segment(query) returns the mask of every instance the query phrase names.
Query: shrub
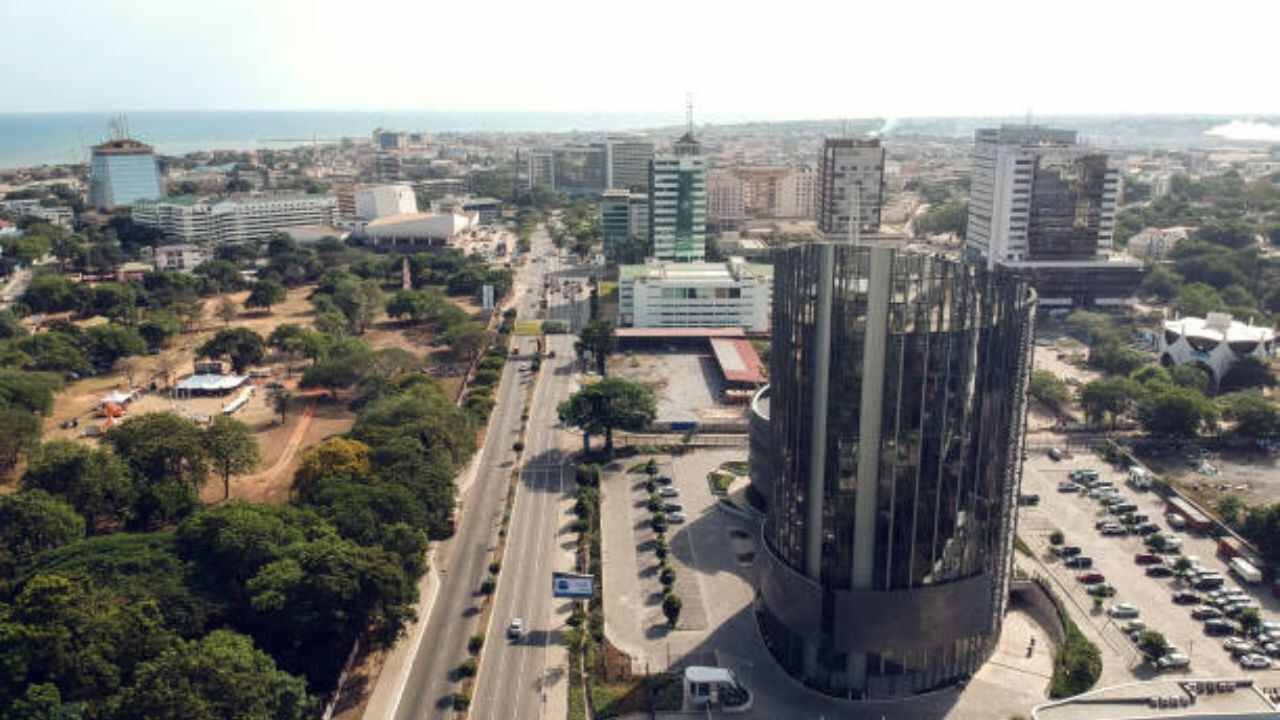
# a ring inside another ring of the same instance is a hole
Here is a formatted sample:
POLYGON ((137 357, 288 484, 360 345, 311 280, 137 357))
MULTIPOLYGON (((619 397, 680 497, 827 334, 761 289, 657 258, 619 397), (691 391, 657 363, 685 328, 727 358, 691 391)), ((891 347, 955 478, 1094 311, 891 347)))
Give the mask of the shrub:
POLYGON ((522 452, 525 448, 525 444, 521 441, 516 441, 513 445, 513 450, 516 452, 522 452))
POLYGON ((660 572, 660 579, 661 583, 666 586, 670 586, 674 584, 676 577, 674 569, 667 567, 660 572))
POLYGON ((652 480, 650 480, 645 483, 645 488, 648 493, 653 494, 656 490, 656 483, 652 480))
POLYGON ((1060 530, 1054 530, 1049 536, 1049 540, 1052 545, 1057 546, 1062 545, 1065 541, 1065 534, 1060 530))
POLYGON ((575 479, 577 484, 592 487, 598 486, 601 478, 601 469, 599 465, 594 464, 578 465, 575 471, 575 479))
POLYGON ((655 459, 652 458, 651 457, 645 465, 645 473, 651 476, 656 476, 658 472, 658 466, 655 459))
POLYGON ((489 595, 493 593, 496 588, 496 579, 490 575, 483 580, 480 586, 480 592, 485 595, 489 595))
POLYGON ((667 594, 663 601, 662 609, 670 627, 674 627, 678 621, 682 608, 682 601, 679 596, 672 594, 667 594))
POLYGON ((485 638, 483 634, 478 633, 473 635, 469 638, 468 645, 468 652, 473 655, 477 655, 483 647, 485 638))
POLYGON ((660 513, 653 516, 650 522, 651 527, 655 532, 662 533, 666 531, 668 524, 665 515, 660 513))
POLYGON ((657 513, 662 508, 663 504, 660 498, 655 495, 650 497, 647 503, 647 509, 651 512, 657 513))
POLYGON ((476 658, 468 658, 461 663, 457 669, 457 675, 460 677, 472 677, 477 673, 478 665, 476 658))
POLYGON ((454 693, 453 700, 453 709, 456 711, 464 711, 469 709, 471 698, 467 693, 463 692, 454 693))
POLYGON ((501 562, 494 560, 489 565, 489 572, 494 575, 498 575, 500 571, 501 566, 501 562))

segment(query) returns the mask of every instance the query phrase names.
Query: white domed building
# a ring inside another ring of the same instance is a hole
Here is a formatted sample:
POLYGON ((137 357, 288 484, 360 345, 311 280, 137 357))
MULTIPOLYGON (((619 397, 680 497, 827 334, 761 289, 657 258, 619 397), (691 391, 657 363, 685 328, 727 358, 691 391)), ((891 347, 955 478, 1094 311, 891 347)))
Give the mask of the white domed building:
POLYGON ((1160 363, 1165 366, 1192 364, 1201 367, 1210 374, 1211 385, 1216 388, 1223 377, 1240 358, 1251 356, 1266 362, 1272 357, 1276 347, 1274 331, 1269 328, 1256 326, 1235 320, 1227 313, 1209 313, 1207 318, 1187 317, 1164 322, 1164 332, 1159 339, 1160 363))

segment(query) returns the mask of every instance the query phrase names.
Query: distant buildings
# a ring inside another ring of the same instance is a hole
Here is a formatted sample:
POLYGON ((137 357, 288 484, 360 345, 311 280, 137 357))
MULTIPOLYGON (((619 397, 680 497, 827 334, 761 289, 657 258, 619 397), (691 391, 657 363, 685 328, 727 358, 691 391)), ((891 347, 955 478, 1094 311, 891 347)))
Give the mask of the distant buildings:
POLYGON ((99 210, 109 210, 119 207, 129 207, 139 201, 156 199, 163 196, 159 170, 152 147, 134 140, 116 139, 93 147, 89 175, 88 203, 99 210))
POLYGON ((656 259, 681 262, 702 261, 705 256, 707 214, 707 171, 705 161, 700 155, 700 145, 689 131, 673 144, 673 152, 656 155, 651 163, 649 187, 651 252, 656 259))
POLYGON ((744 182, 733 169, 716 169, 707 170, 707 214, 709 222, 721 227, 735 227, 747 217, 744 188, 744 182))
POLYGON ((821 149, 817 171, 815 201, 815 209, 818 228, 829 241, 844 241, 850 235, 850 217, 855 211, 858 215, 857 226, 860 234, 870 236, 877 234, 880 229, 885 151, 879 139, 826 138, 821 149))
POLYGON ((1164 331, 1158 339, 1158 351, 1162 365, 1167 366, 1191 364, 1200 367, 1208 373, 1211 386, 1216 388, 1223 378, 1240 359, 1250 356, 1268 363, 1276 351, 1275 331, 1268 327, 1256 326, 1235 320, 1228 313, 1209 313, 1207 318, 1186 317, 1164 322, 1164 331))
POLYGON ((740 327, 752 332, 769 332, 772 274, 769 266, 748 264, 739 258, 724 263, 688 262, 681 263, 652 260, 642 265, 622 265, 619 270, 619 325, 630 327, 740 327))
POLYGON ((133 220, 141 225, 156 228, 167 238, 190 244, 217 244, 265 240, 277 230, 289 227, 312 225, 334 226, 338 203, 334 196, 306 195, 302 196, 275 196, 217 199, 182 197, 140 202, 133 207, 133 220))
POLYGON ((207 248, 197 245, 185 243, 159 246, 153 250, 153 261, 155 270, 189 272, 212 258, 211 252, 207 248))
POLYGON ((1177 244, 1187 239, 1189 235, 1187 227, 1174 227, 1172 228, 1146 228, 1130 238, 1125 248, 1126 252, 1133 257, 1150 262, 1163 261, 1177 244))
POLYGON ((607 146, 602 143, 593 143, 589 145, 570 145, 558 147, 552 151, 554 162, 554 190, 572 196, 598 196, 608 188, 609 167, 607 146))
POLYGON ((635 191, 643 191, 647 188, 649 167, 655 153, 654 142, 639 136, 618 136, 609 136, 605 141, 607 174, 606 187, 610 189, 625 189, 635 191))
POLYGON ((361 221, 369 221, 388 216, 418 213, 415 191, 410 186, 403 184, 389 184, 357 188, 354 192, 355 218, 361 221))
POLYGON ((647 194, 633 192, 623 189, 611 189, 602 194, 600 208, 601 232, 606 262, 613 264, 640 263, 649 253, 649 203, 647 194))
POLYGON ((889 248, 823 243, 797 246, 774 252, 771 385, 752 402, 750 478, 768 500, 762 550, 756 560, 757 608, 766 645, 787 671, 814 688, 857 698, 895 698, 933 691, 972 676, 995 649, 1008 601, 1036 296, 1017 275, 889 248))
POLYGON ((1131 298, 1141 278, 1142 268, 1137 264, 1110 260, 1121 171, 1110 162, 1107 155, 1077 144, 1076 132, 1035 126, 1005 126, 993 129, 981 129, 976 132, 965 253, 967 260, 983 264, 990 270, 998 265, 1019 271, 1034 282, 1042 305, 1056 306, 1120 304, 1131 298))
POLYGON ((500 219, 502 215, 503 205, 502 201, 494 198, 478 197, 463 201, 461 208, 465 213, 475 214, 478 224, 490 224, 500 219))
POLYGON ((59 206, 45 206, 37 199, 0 200, 0 209, 9 213, 16 218, 31 217, 54 225, 71 228, 74 220, 74 212, 71 207, 59 206))

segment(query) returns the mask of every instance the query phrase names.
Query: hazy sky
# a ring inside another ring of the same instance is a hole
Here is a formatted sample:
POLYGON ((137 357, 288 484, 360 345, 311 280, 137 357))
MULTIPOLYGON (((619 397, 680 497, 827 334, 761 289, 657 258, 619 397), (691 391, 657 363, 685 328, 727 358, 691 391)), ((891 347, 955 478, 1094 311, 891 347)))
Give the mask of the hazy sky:
POLYGON ((1275 0, 942 0, 784 0, 602 2, 571 0, 212 0, 0 0, 0 111, 232 110, 346 110, 679 111, 689 90, 698 110, 785 118, 1000 114, 1045 113, 1280 113, 1278 31, 1280 3, 1275 0))

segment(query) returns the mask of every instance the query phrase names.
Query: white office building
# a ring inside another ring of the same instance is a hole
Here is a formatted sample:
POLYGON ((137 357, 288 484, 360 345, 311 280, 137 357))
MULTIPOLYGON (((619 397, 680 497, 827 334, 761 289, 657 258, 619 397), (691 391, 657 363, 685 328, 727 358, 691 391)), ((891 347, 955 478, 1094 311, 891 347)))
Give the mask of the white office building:
POLYGON ((212 255, 206 247, 193 244, 160 245, 154 249, 152 256, 155 269, 161 271, 174 271, 190 273, 196 267, 212 259, 212 255))
POLYGON ((885 151, 879 139, 826 138, 821 149, 817 173, 815 203, 818 228, 828 240, 835 242, 845 241, 850 235, 850 217, 857 213, 856 229, 861 236, 874 236, 880 231, 885 151))
POLYGON ((298 226, 334 226, 338 203, 334 196, 301 196, 271 196, 208 200, 189 197, 140 202, 132 209, 133 218, 138 224, 159 229, 167 238, 190 244, 232 243, 266 240, 275 231, 298 226))
POLYGON ((25 217, 32 217, 50 224, 63 227, 71 227, 74 220, 74 212, 71 207, 61 206, 44 206, 39 199, 17 199, 0 201, 0 209, 19 219, 25 217))
POLYGON ((700 146, 690 131, 673 144, 673 152, 655 155, 650 168, 650 245, 655 259, 682 262, 699 262, 705 258, 707 211, 707 171, 705 161, 700 155, 700 146))
POLYGON ((1209 313, 1206 318, 1187 317, 1164 322, 1164 333, 1158 338, 1158 347, 1161 364, 1167 366, 1192 364, 1200 367, 1209 373, 1212 386, 1217 387, 1221 380, 1242 357, 1253 357, 1268 363, 1275 352, 1275 334, 1272 328, 1257 326, 1234 320, 1228 313, 1209 313))
POLYGON ((390 216, 371 221, 358 234, 372 246, 420 245, 443 246, 453 241, 457 235, 478 225, 477 213, 466 214, 445 212, 441 213, 419 213, 390 216))
POLYGON ((418 213, 415 191, 407 184, 388 184, 357 188, 354 193, 355 215, 357 220, 366 222, 382 217, 418 213))
POLYGON ((750 264, 738 257, 724 263, 649 261, 642 265, 625 265, 620 267, 619 288, 619 325, 632 327, 741 327, 751 332, 769 331, 772 290, 772 270, 770 266, 750 264))

